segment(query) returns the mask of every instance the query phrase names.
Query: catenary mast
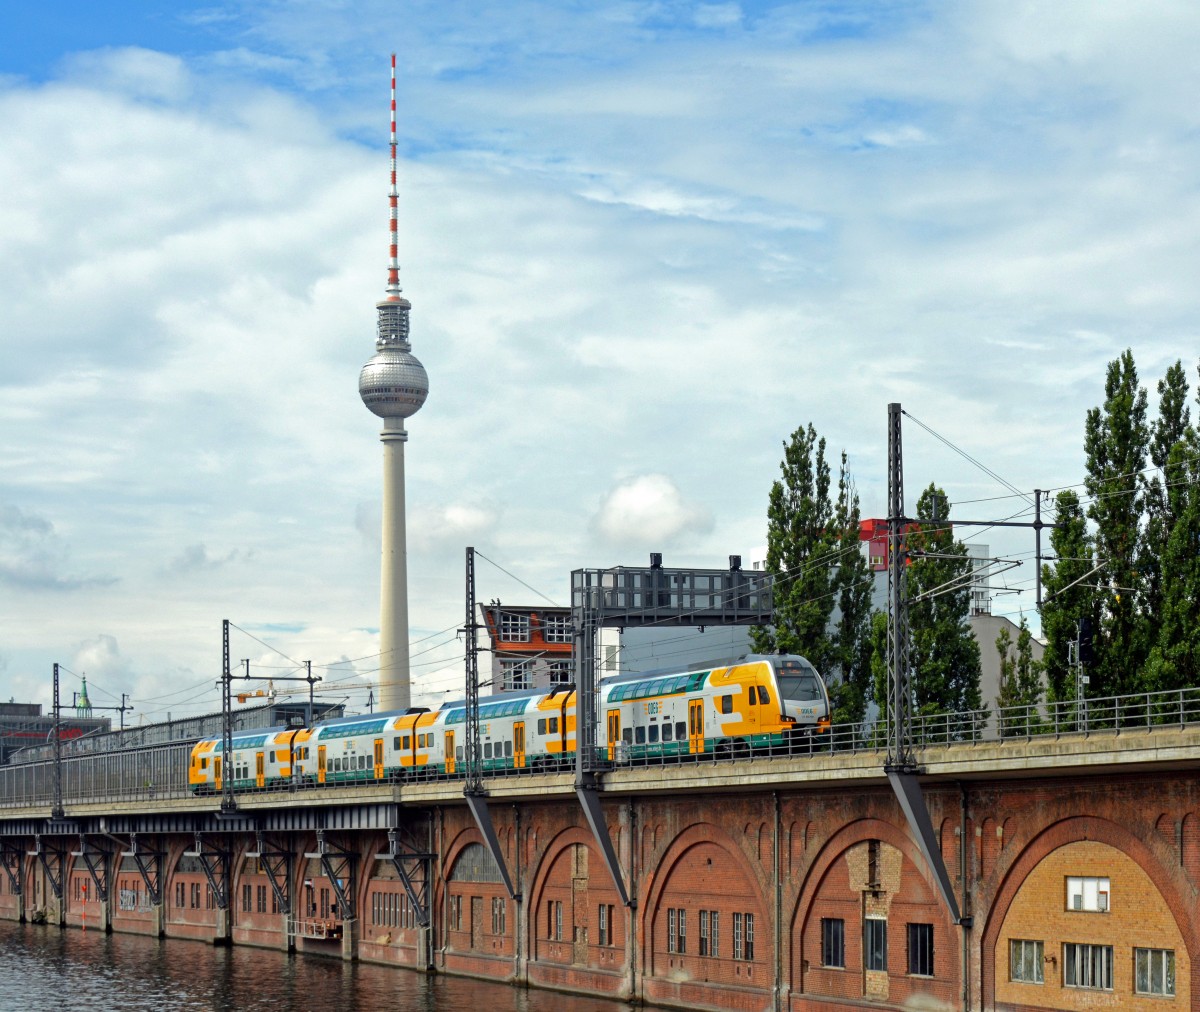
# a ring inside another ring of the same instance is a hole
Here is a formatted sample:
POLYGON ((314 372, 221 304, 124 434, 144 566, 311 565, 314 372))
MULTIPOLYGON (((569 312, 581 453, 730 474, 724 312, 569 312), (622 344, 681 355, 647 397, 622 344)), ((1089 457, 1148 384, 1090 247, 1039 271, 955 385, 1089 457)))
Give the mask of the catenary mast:
POLYGON ((382 536, 379 695, 382 710, 407 709, 411 703, 408 632, 404 446, 408 436, 403 421, 421 408, 429 392, 426 370, 412 353, 409 341, 409 301, 402 296, 399 282, 395 54, 391 58, 391 112, 389 216, 389 261, 387 295, 378 305, 376 353, 361 369, 358 388, 365 406, 384 420, 380 436, 383 447, 382 536))

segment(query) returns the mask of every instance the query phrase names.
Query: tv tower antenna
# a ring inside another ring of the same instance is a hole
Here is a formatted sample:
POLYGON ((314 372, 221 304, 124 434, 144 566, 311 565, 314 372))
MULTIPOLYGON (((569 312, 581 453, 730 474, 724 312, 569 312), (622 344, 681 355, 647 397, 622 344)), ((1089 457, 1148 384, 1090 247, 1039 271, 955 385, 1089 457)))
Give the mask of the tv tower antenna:
POLYGON ((378 317, 375 355, 361 368, 358 391, 366 407, 382 419, 383 469, 379 699, 382 710, 406 710, 411 702, 409 665, 404 460, 404 444, 409 438, 403 422, 425 403, 429 387, 425 368, 411 352, 409 337, 409 301, 402 296, 399 282, 396 111, 396 56, 392 53, 391 70, 389 226, 389 261, 386 297, 377 304, 378 317))

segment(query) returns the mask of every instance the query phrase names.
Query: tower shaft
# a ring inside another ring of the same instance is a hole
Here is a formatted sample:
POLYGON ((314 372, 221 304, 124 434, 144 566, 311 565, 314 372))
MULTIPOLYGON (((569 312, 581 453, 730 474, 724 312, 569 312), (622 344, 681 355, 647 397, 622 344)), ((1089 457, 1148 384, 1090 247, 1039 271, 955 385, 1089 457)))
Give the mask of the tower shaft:
POLYGON ((409 666, 409 634, 407 580, 405 477, 404 447, 407 437, 401 418, 386 419, 380 438, 383 446, 383 467, 380 659, 379 682, 381 710, 405 710, 411 706, 411 686, 409 666))

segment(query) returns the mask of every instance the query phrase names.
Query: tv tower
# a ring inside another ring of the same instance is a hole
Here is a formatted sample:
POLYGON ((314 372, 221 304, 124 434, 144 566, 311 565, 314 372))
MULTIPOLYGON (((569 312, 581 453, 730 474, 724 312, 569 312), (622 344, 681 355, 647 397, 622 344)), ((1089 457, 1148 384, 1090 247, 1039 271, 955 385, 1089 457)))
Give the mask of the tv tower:
POLYGON ((395 54, 391 56, 391 101, 389 222, 390 241, 387 295, 378 305, 376 352, 362 368, 359 379, 359 393, 366 407, 384 420, 380 436, 383 447, 382 542, 379 695, 381 710, 405 710, 412 704, 409 665, 405 500, 404 445, 408 437, 403 421, 421 408, 429 392, 426 370, 412 353, 409 341, 409 301, 401 295, 397 247, 398 219, 395 54))

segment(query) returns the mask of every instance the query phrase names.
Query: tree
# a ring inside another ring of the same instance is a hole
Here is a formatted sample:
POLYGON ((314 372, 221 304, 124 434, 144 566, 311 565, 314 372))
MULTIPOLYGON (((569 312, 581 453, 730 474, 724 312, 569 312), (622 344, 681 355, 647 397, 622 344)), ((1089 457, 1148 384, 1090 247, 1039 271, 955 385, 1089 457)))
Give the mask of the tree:
POLYGON ((1091 676, 1094 695, 1122 695, 1137 691, 1141 684, 1141 670, 1148 650, 1149 624, 1142 621, 1138 606, 1143 586, 1138 570, 1141 553, 1139 524, 1142 512, 1144 477, 1149 436, 1146 420, 1147 402, 1145 390, 1139 386, 1132 353, 1128 350, 1108 365, 1103 406, 1088 410, 1085 429, 1085 448, 1087 455, 1086 487, 1091 499, 1087 514, 1096 524, 1096 555, 1104 564, 1098 574, 1101 635, 1097 637, 1095 673, 1091 676))
POLYGON ((1165 470, 1169 512, 1173 519, 1161 558, 1163 593, 1157 619, 1157 639, 1151 651, 1146 674, 1147 687, 1156 691, 1200 685, 1200 437, 1195 430, 1189 429, 1172 449, 1165 470))
POLYGON ((837 597, 837 612, 832 653, 833 666, 838 677, 829 683, 834 722, 862 724, 871 683, 871 605, 873 581, 871 570, 859 547, 860 501, 847 466, 847 453, 842 453, 834 521, 840 545, 834 580, 837 597))
POLYGON ((1094 623, 1097 612, 1097 597, 1090 572, 1095 566, 1093 542, 1077 492, 1068 490, 1059 493, 1056 499, 1055 524, 1050 536, 1050 546, 1054 557, 1053 564, 1043 567, 1044 602, 1042 612, 1042 628, 1046 643, 1043 660, 1047 683, 1047 698, 1054 703, 1076 699, 1075 672, 1071 665, 1070 643, 1077 639, 1080 621, 1086 617, 1094 623))
POLYGON ((754 627, 751 638, 756 651, 803 654, 824 675, 834 660, 833 644, 828 629, 834 603, 833 561, 839 548, 830 493, 830 469, 825 456, 826 442, 811 425, 796 429, 784 447, 780 478, 773 483, 769 497, 766 570, 774 577, 774 619, 771 627, 754 627))
POLYGON ((1002 712, 1000 731, 1002 736, 1029 733, 1041 723, 1036 709, 1042 698, 1041 675, 1043 664, 1033 659, 1032 634, 1023 616, 1018 631, 1015 654, 1012 649, 1011 635, 1007 627, 1003 627, 995 642, 1000 658, 1000 689, 995 703, 1002 712))
POLYGON ((1149 621, 1152 647, 1155 623, 1162 610, 1164 587, 1163 561, 1171 533, 1178 520, 1176 509, 1178 498, 1169 494, 1174 482, 1187 480, 1186 470, 1168 473, 1168 461, 1173 451, 1184 439, 1189 429, 1190 415, 1187 403, 1188 385, 1182 363, 1177 361, 1158 384, 1159 402, 1158 416, 1150 429, 1149 453, 1151 462, 1163 475, 1155 474, 1147 481, 1145 501, 1145 527, 1139 569, 1142 579, 1141 610, 1149 621))
POLYGON ((955 539, 949 520, 950 504, 943 491, 931 482, 916 504, 919 526, 908 534, 907 547, 914 558, 907 579, 910 624, 909 655, 915 711, 924 714, 979 710, 982 705, 980 690, 981 667, 979 647, 968 625, 971 563, 963 543, 955 539))

